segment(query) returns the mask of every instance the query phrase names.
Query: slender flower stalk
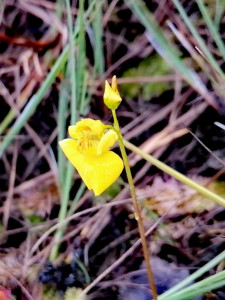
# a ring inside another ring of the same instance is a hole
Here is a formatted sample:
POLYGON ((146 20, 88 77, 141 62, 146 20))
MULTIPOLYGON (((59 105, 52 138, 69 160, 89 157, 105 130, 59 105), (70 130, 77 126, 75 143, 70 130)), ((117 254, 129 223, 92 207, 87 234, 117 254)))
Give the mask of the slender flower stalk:
POLYGON ((150 253, 148 245, 146 239, 145 235, 145 231, 139 206, 137 200, 134 184, 129 164, 128 159, 124 145, 123 140, 120 129, 115 110, 112 110, 113 117, 114 121, 114 128, 117 133, 118 137, 118 142, 123 160, 131 193, 134 210, 135 215, 135 219, 137 220, 139 232, 142 244, 143 252, 146 265, 147 273, 150 286, 152 291, 153 299, 157 300, 157 292, 154 280, 154 276, 151 268, 150 259, 150 253))
POLYGON ((145 231, 142 220, 141 212, 138 204, 131 172, 122 136, 116 114, 116 110, 120 104, 122 100, 118 91, 116 76, 113 76, 111 87, 106 80, 104 96, 104 103, 112 111, 114 122, 114 126, 105 125, 100 121, 86 118, 69 127, 68 131, 71 137, 60 141, 59 144, 64 153, 77 170, 89 190, 93 190, 95 196, 99 196, 101 194, 118 178, 122 171, 125 165, 125 168, 132 197, 135 216, 137 222, 142 245, 149 283, 152 291, 153 299, 157 300, 157 292, 151 267, 150 260, 150 254, 145 235, 145 231), (118 141, 123 160, 118 155, 109 149, 118 141))

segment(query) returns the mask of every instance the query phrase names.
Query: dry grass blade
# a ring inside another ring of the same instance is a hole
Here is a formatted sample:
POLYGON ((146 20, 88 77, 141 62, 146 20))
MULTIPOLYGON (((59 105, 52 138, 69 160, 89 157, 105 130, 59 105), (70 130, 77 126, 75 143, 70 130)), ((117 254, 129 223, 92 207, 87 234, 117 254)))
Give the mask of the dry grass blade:
MULTIPOLYGON (((141 240, 139 238, 138 241, 136 241, 132 247, 131 247, 117 260, 107 269, 95 279, 94 279, 90 285, 83 290, 83 294, 86 294, 94 287, 105 277, 110 273, 117 267, 138 248, 141 244, 141 240)), ((155 229, 158 225, 163 219, 166 215, 169 210, 163 215, 163 216, 156 221, 154 225, 153 225, 146 231, 145 236, 148 237, 155 229)), ((173 207, 169 208, 172 209, 172 208, 173 207)))
MULTIPOLYGON (((158 299, 173 299, 174 293, 177 299, 188 296, 182 294, 182 289, 198 280, 204 270, 212 275, 223 268, 224 253, 217 255, 224 246, 224 208, 217 203, 224 205, 224 147, 224 132, 214 126, 214 121, 223 130, 225 108, 223 87, 224 25, 225 1, 134 0, 90 1, 7 0, 0 3, 0 95, 1 105, 0 128, 0 192, 2 223, 0 230, 1 286, 5 286, 15 299, 58 299, 58 294, 66 292, 64 298, 78 286, 82 287, 85 298, 99 299, 108 297, 123 300, 127 298, 129 288, 140 294, 149 292, 141 251, 136 251, 139 246, 135 216, 129 196, 129 189, 123 171, 119 179, 98 198, 94 198, 92 191, 87 190, 79 175, 69 163, 57 143, 67 136, 67 127, 82 118, 99 119, 109 127, 112 122, 111 112, 103 104, 103 91, 105 78, 111 83, 110 77, 117 74, 120 94, 123 99, 118 110, 119 120, 127 147, 143 221, 151 241, 155 263, 159 256, 162 261, 171 260, 175 268, 185 268, 187 277, 190 268, 204 267, 170 290, 170 275, 165 274, 159 267, 155 267, 157 291, 161 294, 161 288, 168 291, 158 299), (162 273, 167 284, 162 287, 157 277, 162 273), (58 229, 60 233, 56 240, 53 236, 58 229), (61 205, 63 213, 57 218, 61 205), (57 248, 55 257, 50 254, 57 248)), ((225 297, 222 287, 213 293, 220 299, 225 297)), ((116 146, 113 152, 118 153, 116 146)), ((209 290, 210 284, 204 287, 209 290)))
POLYGON ((207 102, 215 108, 218 109, 216 102, 213 98, 208 92, 206 87, 196 72, 188 67, 180 58, 177 54, 177 52, 174 47, 165 37, 163 32, 156 22, 155 18, 147 8, 147 7, 142 0, 125 0, 131 8, 134 13, 140 21, 145 27, 147 31, 146 35, 149 41, 160 55, 164 58, 167 63, 178 72, 179 72, 182 77, 195 89, 202 95, 207 102))
POLYGON ((47 237, 53 232, 60 227, 81 216, 89 213, 92 212, 99 210, 100 208, 116 206, 117 205, 119 205, 130 202, 130 198, 129 200, 123 200, 111 203, 101 205, 91 208, 85 210, 81 212, 76 213, 70 217, 67 218, 53 226, 46 232, 42 235, 40 239, 35 243, 31 250, 31 255, 35 252, 36 252, 38 248, 47 237))

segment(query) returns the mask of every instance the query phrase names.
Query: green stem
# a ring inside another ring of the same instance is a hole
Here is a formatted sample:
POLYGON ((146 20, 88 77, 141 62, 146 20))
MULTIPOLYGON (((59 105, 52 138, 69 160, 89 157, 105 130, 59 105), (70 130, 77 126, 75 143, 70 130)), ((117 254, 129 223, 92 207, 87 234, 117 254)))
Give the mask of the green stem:
POLYGON ((214 201, 224 207, 225 207, 225 199, 216 194, 204 187, 190 179, 186 176, 182 174, 150 155, 146 153, 140 149, 129 142, 124 140, 124 145, 130 150, 139 155, 144 159, 152 164, 161 170, 175 178, 179 181, 183 183, 192 188, 204 196, 214 201))
POLYGON ((128 159, 124 145, 123 140, 120 129, 115 110, 112 110, 113 117, 114 121, 114 128, 118 135, 118 141, 124 164, 131 193, 136 220, 137 220, 139 232, 142 244, 143 252, 146 265, 147 273, 150 286, 152 291, 153 299, 157 300, 157 292, 154 280, 153 272, 152 271, 150 261, 150 253, 148 247, 148 246, 145 235, 145 231, 139 206, 138 205, 135 189, 131 172, 129 164, 128 159))

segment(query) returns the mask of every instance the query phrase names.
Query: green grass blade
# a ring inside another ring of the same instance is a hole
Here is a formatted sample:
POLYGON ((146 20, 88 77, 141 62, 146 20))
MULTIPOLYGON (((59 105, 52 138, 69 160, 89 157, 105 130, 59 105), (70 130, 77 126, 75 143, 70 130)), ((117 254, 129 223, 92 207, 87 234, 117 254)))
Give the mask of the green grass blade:
POLYGON ((187 67, 183 61, 182 61, 171 43, 166 39, 162 30, 155 21, 154 17, 148 9, 145 4, 142 0, 124 0, 131 8, 133 12, 146 29, 148 32, 148 36, 152 44, 157 51, 165 60, 170 66, 180 73, 181 76, 196 90, 213 106, 216 106, 211 96, 208 92, 198 75, 194 71, 187 67))
POLYGON ((56 6, 56 10, 55 13, 59 20, 60 19, 61 19, 63 15, 64 4, 61 0, 57 0, 56 6))
MULTIPOLYGON (((21 130, 29 119, 33 114, 47 92, 54 81, 56 77, 66 64, 68 58, 69 52, 69 45, 67 45, 62 52, 58 58, 55 63, 45 80, 35 95, 33 95, 16 121, 4 139, 0 144, 0 158, 4 152, 9 146, 12 142, 14 138, 21 130)), ((91 4, 86 12, 85 16, 86 18, 90 15, 97 0, 93 0, 91 4)), ((74 32, 74 40, 77 36, 79 29, 79 25, 74 32)))
MULTIPOLYGON (((85 34, 86 30, 85 23, 84 0, 80 0, 79 3, 78 18, 75 24, 74 31, 78 32, 78 36, 76 40, 76 44, 78 49, 76 58, 75 62, 74 38, 70 1, 66 0, 67 17, 69 32, 69 62, 67 66, 67 78, 70 78, 71 96, 71 113, 70 124, 75 124, 77 120, 78 115, 83 113, 85 109, 86 97, 87 86, 86 65, 86 51, 85 34)), ((60 175, 61 180, 62 184, 61 183, 62 196, 61 205, 58 220, 63 221, 66 217, 67 214, 73 212, 73 211, 83 192, 86 187, 82 184, 76 196, 68 213, 67 212, 74 170, 74 168, 70 162, 67 162, 65 170, 65 177, 63 172, 64 168, 61 161, 61 163, 59 172, 64 176, 60 175)), ((59 228, 55 234, 54 239, 55 244, 51 251, 50 256, 50 260, 54 261, 57 257, 60 245, 59 242, 63 235, 67 227, 65 226, 59 228)), ((61 159, 60 153, 59 155, 60 159, 61 159)), ((62 114, 64 112, 59 112, 62 114)), ((62 128, 64 126, 61 124, 62 128)), ((60 137, 62 137, 63 133, 60 137)))
POLYGON ((85 81, 86 63, 86 50, 85 33, 85 29, 84 8, 84 0, 79 0, 79 13, 77 23, 79 23, 79 27, 80 29, 78 34, 77 43, 78 47, 77 54, 77 66, 76 72, 77 76, 77 97, 79 104, 79 111, 81 110, 80 108, 83 107, 83 103, 80 102, 84 99, 82 99, 82 95, 83 85, 85 81))
POLYGON ((96 3, 95 6, 94 11, 95 17, 92 22, 94 37, 94 65, 96 76, 101 76, 104 72, 104 60, 103 43, 103 39, 102 20, 102 8, 103 2, 99 3, 101 4, 96 3))
MULTIPOLYGON (((70 81, 71 101, 70 105, 71 111, 70 123, 75 125, 77 118, 77 93, 75 61, 74 41, 73 24, 70 4, 69 0, 65 0, 67 15, 67 21, 69 32, 69 61, 67 66, 67 70, 66 74, 70 81)), ((70 162, 67 161, 66 165, 66 169, 65 176, 63 171, 65 167, 61 164, 59 167, 59 171, 61 182, 62 197, 61 201, 61 205, 59 214, 58 219, 59 222, 65 219, 67 212, 68 205, 69 201, 70 192, 74 170, 74 169, 70 162)), ((59 241, 62 237, 66 228, 64 225, 63 227, 59 228, 56 233, 54 238, 55 244, 52 249, 50 255, 50 260, 53 261, 55 260, 58 254, 59 246, 59 241)), ((61 122, 61 126, 64 130, 64 136, 65 134, 65 128, 61 122)), ((62 114, 64 112, 58 111, 62 114)), ((60 148, 59 151, 62 152, 60 148)), ((60 109, 63 107, 59 107, 60 109)))
POLYGON ((221 281, 215 283, 208 286, 199 287, 198 288, 197 290, 194 289, 198 287, 192 287, 190 287, 194 290, 185 289, 182 293, 182 291, 179 293, 171 296, 167 298, 164 298, 164 300, 191 300, 196 298, 197 297, 206 293, 222 287, 225 285, 225 280, 221 280, 221 281))
POLYGON ((207 59, 213 69, 219 74, 221 78, 225 81, 225 76, 222 70, 214 57, 208 49, 208 48, 201 36, 199 34, 194 26, 190 20, 190 19, 186 13, 179 0, 173 0, 173 2, 180 14, 187 26, 190 31, 196 40, 200 48, 200 49, 207 59))
POLYGON ((168 295, 163 297, 164 296, 159 297, 159 300, 185 300, 192 299, 207 292, 209 292, 213 290, 221 287, 224 286, 225 282, 225 271, 221 271, 221 272, 211 276, 205 279, 193 284, 188 287, 181 290, 180 291, 169 296, 168 295))
MULTIPOLYGON (((69 162, 67 162, 67 171, 65 176, 64 187, 62 193, 62 202, 58 218, 59 221, 63 221, 65 218, 67 211, 67 207, 70 191, 71 186, 72 182, 72 177, 74 172, 74 168, 72 164, 69 162)), ((58 254, 59 246, 60 246, 58 242, 59 242, 63 235, 66 228, 66 224, 58 229, 54 237, 54 240, 56 243, 53 247, 50 254, 49 259, 53 262, 56 258, 58 254)))
POLYGON ((67 214, 67 217, 71 216, 73 214, 77 204, 79 200, 82 196, 86 188, 85 184, 83 183, 82 183, 79 188, 76 194, 75 198, 74 198, 70 208, 67 214))
POLYGON ((198 65, 200 66, 204 73, 205 74, 206 74, 212 83, 215 89, 221 97, 222 99, 224 96, 224 92, 222 89, 221 85, 217 82, 212 73, 210 69, 209 71, 208 65, 205 62, 205 61, 202 57, 192 46, 189 42, 177 28, 176 30, 176 28, 171 21, 167 21, 167 23, 169 27, 177 38, 190 54, 193 60, 195 60, 198 65))
POLYGON ((188 51, 191 56, 196 62, 199 66, 212 82, 215 86, 217 83, 209 70, 207 64, 206 66, 205 61, 202 57, 192 46, 182 33, 175 27, 171 21, 167 21, 167 23, 169 27, 185 49, 188 51))
POLYGON ((161 295, 160 294, 159 300, 167 299, 167 297, 182 289, 186 286, 192 283, 192 282, 217 265, 223 260, 225 259, 225 251, 222 252, 210 261, 198 270, 179 283, 161 295))
POLYGON ((88 86, 87 82, 88 78, 87 72, 85 72, 83 80, 81 93, 80 97, 81 95, 80 102, 80 114, 86 114, 86 113, 88 106, 88 105, 90 101, 90 97, 88 97, 88 91, 87 86, 88 86))
MULTIPOLYGON (((59 98, 58 121, 58 142, 65 138, 66 134, 66 121, 65 123, 68 105, 68 95, 67 86, 65 82, 61 82, 61 86, 59 98)), ((60 187, 63 187, 65 176, 65 156, 61 150, 59 146, 58 149, 58 167, 59 179, 60 187)))
POLYGON ((10 109, 10 110, 6 116, 3 120, 0 125, 0 135, 2 135, 9 126, 12 121, 13 121, 16 116, 16 114, 14 110, 12 109, 10 109))
POLYGON ((175 170, 159 160, 148 154, 131 143, 125 140, 124 139, 124 143, 125 147, 137 154, 141 156, 141 157, 155 166, 179 181, 192 188, 207 198, 208 198, 214 201, 220 205, 224 207, 225 207, 225 199, 214 193, 203 186, 190 179, 186 176, 175 170))
MULTIPOLYGON (((74 42, 73 35, 74 37, 73 28, 73 23, 71 11, 70 2, 69 0, 66 0, 67 20, 69 31, 69 52, 70 54, 68 66, 68 74, 70 74, 69 79, 70 77, 71 91, 71 124, 75 124, 77 120, 77 92, 76 75, 76 71, 75 52, 74 42)), ((79 31, 78 34, 79 36, 79 31)))
POLYGON ((224 61, 225 61, 225 46, 221 37, 209 14, 207 9, 203 1, 204 0, 196 0, 196 1, 198 5, 205 22, 207 25, 212 37, 214 40, 218 48, 219 49, 224 61))
POLYGON ((0 158, 4 152, 11 143, 14 137, 18 134, 25 124, 33 114, 50 87, 51 85, 54 81, 56 77, 65 64, 67 60, 68 54, 68 46, 64 48, 64 49, 51 70, 48 75, 46 79, 42 84, 40 88, 37 93, 33 96, 31 98, 18 118, 0 145, 0 158))
POLYGON ((217 29, 218 30, 225 10, 225 0, 216 0, 216 10, 215 14, 214 23, 217 29))
MULTIPOLYGON (((58 142, 63 139, 65 138, 66 134, 66 123, 65 123, 68 105, 68 89, 67 85, 66 80, 63 80, 60 85, 59 103, 58 108, 58 123, 57 121, 58 127, 58 142)), ((57 148, 58 158, 58 173, 60 186, 60 190, 62 191, 62 187, 64 183, 65 175, 65 165, 66 163, 65 156, 59 147, 57 148)), ((64 3, 60 2, 62 1, 57 0, 57 6, 56 15, 60 18, 61 18, 63 11, 64 7, 64 3)), ((67 77, 66 74, 67 69, 68 68, 64 67, 63 76, 64 74, 63 78, 67 77)), ((70 44, 68 47, 70 48, 70 44)))

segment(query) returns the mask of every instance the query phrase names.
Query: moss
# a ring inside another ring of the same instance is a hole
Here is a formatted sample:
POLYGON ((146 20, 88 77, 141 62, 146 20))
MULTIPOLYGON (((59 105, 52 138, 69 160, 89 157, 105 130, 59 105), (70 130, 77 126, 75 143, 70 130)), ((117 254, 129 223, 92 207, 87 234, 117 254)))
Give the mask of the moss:
MULTIPOLYGON (((152 82, 150 83, 135 83, 123 84, 120 86, 120 90, 123 97, 132 99, 138 96, 143 100, 149 100, 154 97, 160 96, 164 92, 172 88, 172 82, 152 82)), ((161 57, 157 54, 143 60, 137 67, 129 69, 123 73, 122 78, 134 77, 143 77, 158 76, 162 76, 166 75, 170 73, 170 68, 161 57)))

